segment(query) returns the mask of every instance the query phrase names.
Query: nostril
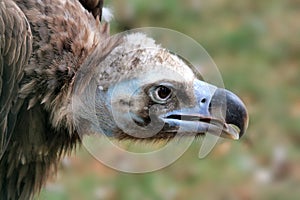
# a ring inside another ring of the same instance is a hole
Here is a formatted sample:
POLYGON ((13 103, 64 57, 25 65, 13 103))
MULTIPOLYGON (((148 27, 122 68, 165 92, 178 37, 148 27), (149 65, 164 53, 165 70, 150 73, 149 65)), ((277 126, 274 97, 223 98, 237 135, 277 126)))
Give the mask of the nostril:
POLYGON ((201 103, 205 103, 206 102, 206 98, 203 98, 201 101, 201 103))

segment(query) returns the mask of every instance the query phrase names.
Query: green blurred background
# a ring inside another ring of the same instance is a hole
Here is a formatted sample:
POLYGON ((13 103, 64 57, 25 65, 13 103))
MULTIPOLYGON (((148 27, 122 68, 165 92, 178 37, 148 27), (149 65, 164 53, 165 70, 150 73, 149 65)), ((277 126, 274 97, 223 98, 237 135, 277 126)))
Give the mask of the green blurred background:
POLYGON ((209 156, 202 160, 198 159, 199 145, 195 142, 182 157, 170 166, 155 172, 144 174, 129 174, 118 172, 106 167, 91 157, 87 151, 83 148, 78 149, 77 153, 63 160, 58 175, 49 181, 37 199, 57 200, 62 199, 78 200, 83 199, 123 199, 127 200, 136 199, 142 200, 161 199, 219 199, 223 200, 240 199, 244 200, 257 199, 300 199, 300 62, 300 0, 288 0, 257 1, 249 0, 212 0, 208 1, 190 0, 153 0, 149 1, 133 0, 106 0, 105 5, 114 9, 115 20, 112 24, 112 32, 117 33, 128 29, 147 26, 163 27, 173 29, 188 35, 197 41, 205 48, 217 65, 222 75, 225 86, 242 98, 247 106, 250 116, 250 124, 246 134, 240 141, 223 140, 217 145, 209 156))

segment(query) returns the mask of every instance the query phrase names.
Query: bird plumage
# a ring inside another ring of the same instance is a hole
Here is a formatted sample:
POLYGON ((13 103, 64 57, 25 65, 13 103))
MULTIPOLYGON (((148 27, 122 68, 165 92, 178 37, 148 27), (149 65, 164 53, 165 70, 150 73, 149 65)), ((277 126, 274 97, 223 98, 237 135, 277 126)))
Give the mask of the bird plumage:
POLYGON ((1 138, 0 151, 1 158, 0 165, 0 199, 28 199, 34 192, 38 190, 46 179, 51 167, 55 166, 62 154, 71 150, 80 139, 74 130, 68 115, 68 100, 72 87, 72 78, 83 61, 101 40, 108 37, 108 25, 103 25, 84 9, 78 1, 20 1, 0 0, 1 16, 0 20, 1 52, 0 58, 1 80, 0 88, 1 94, 0 101, 1 109, 0 116, 1 138))

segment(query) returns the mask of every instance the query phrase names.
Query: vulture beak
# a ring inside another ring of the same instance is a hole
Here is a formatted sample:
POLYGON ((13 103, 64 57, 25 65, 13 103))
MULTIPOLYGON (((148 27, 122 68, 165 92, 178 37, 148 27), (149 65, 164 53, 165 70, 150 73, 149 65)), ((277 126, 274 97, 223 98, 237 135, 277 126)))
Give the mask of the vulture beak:
POLYGON ((248 114, 245 106, 238 96, 227 90, 219 88, 199 80, 194 80, 194 87, 195 105, 184 108, 184 106, 178 110, 174 110, 161 116, 161 118, 165 123, 169 129, 178 128, 179 131, 185 134, 191 134, 200 135, 205 133, 209 133, 215 135, 236 140, 242 136, 247 128, 248 124, 248 114))

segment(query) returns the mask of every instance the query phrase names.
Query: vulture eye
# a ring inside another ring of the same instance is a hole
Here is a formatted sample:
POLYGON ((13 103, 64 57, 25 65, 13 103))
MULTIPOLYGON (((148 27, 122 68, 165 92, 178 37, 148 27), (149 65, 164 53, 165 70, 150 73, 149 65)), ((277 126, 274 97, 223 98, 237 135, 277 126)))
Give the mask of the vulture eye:
POLYGON ((171 89, 165 86, 161 85, 156 87, 151 91, 150 95, 152 99, 154 102, 162 104, 167 102, 167 100, 171 97, 172 91, 171 89))

